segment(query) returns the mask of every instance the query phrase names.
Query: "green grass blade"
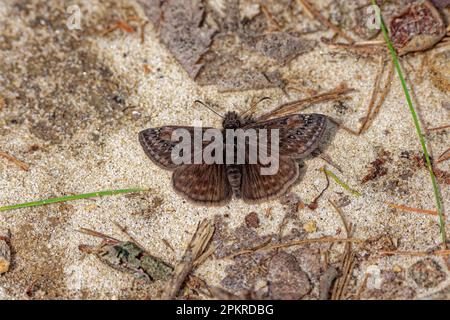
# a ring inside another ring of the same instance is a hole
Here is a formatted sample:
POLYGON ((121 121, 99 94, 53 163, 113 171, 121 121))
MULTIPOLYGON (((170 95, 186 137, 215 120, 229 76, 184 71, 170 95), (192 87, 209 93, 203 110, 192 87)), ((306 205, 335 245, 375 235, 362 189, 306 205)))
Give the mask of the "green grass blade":
POLYGON ((109 190, 97 192, 76 195, 72 195, 54 198, 36 201, 23 203, 12 205, 4 206, 0 207, 0 212, 5 211, 28 207, 31 207, 63 202, 90 198, 114 195, 128 193, 132 193, 148 191, 148 189, 136 188, 128 188, 130 189, 125 189, 109 190))
MULTIPOLYGON (((438 214, 439 214, 440 230, 443 245, 446 245, 446 233, 445 220, 443 212, 442 200, 440 192, 433 169, 428 151, 426 145, 425 138, 423 134, 417 114, 413 105, 409 91, 399 63, 396 51, 390 39, 388 31, 381 14, 380 10, 375 11, 379 14, 379 19, 384 38, 389 49, 392 59, 401 82, 408 106, 410 110, 416 129, 425 157, 432 183, 435 197, 438 214)), ((375 0, 372 0, 372 4, 376 6, 375 0)))
POLYGON ((332 172, 324 168, 321 168, 321 169, 326 175, 330 177, 337 183, 346 190, 353 194, 353 195, 358 196, 358 197, 362 195, 361 193, 349 187, 346 183, 341 180, 332 172))

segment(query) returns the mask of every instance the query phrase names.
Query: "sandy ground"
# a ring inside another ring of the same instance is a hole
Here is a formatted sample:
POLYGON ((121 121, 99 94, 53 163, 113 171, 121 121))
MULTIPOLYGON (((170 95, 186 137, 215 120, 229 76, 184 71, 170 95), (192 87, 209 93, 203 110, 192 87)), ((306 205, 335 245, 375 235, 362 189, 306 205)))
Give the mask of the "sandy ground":
MULTIPOLYGON (((137 133, 144 128, 169 124, 190 125, 197 119, 208 125, 220 126, 220 119, 205 109, 193 104, 198 99, 219 105, 219 111, 247 109, 252 97, 263 94, 272 98, 258 112, 306 95, 299 94, 287 97, 278 89, 221 94, 214 86, 200 87, 191 79, 159 41, 152 24, 145 26, 145 43, 141 44, 140 32, 128 33, 118 30, 105 36, 100 34, 116 19, 126 15, 127 6, 136 5, 130 1, 79 1, 83 11, 81 32, 65 28, 66 4, 62 1, 22 1, 2 0, 0 7, 0 94, 5 102, 0 108, 0 149, 29 164, 29 171, 24 171, 5 159, 0 158, 0 204, 4 205, 64 195, 130 187, 149 187, 149 193, 99 198, 0 213, 0 228, 11 231, 12 265, 10 271, 0 277, 0 299, 22 299, 31 285, 31 298, 55 298, 134 299, 155 296, 162 286, 161 282, 145 284, 128 274, 111 269, 94 257, 78 251, 79 244, 96 244, 99 240, 76 232, 78 228, 85 227, 119 238, 124 238, 113 222, 123 224, 149 252, 167 261, 175 262, 180 258, 199 221, 219 215, 225 218, 231 228, 239 227, 250 212, 257 212, 261 221, 258 234, 276 233, 285 213, 285 208, 278 200, 251 206, 237 200, 221 208, 195 207, 176 195, 170 187, 170 173, 153 165, 145 155, 137 139, 137 133), (164 244, 163 238, 171 244, 173 252, 164 244)), ((387 236, 398 241, 399 249, 424 251, 441 243, 437 217, 391 209, 384 202, 392 202, 418 208, 435 209, 435 204, 431 182, 426 169, 415 169, 404 179, 399 178, 411 164, 401 157, 403 151, 420 152, 420 146, 399 82, 395 76, 389 95, 373 125, 364 135, 356 137, 342 130, 333 133, 324 149, 327 155, 342 168, 342 173, 327 165, 353 188, 363 194, 357 198, 332 181, 316 210, 301 209, 297 218, 300 225, 313 221, 317 228, 307 237, 336 236, 343 224, 326 199, 338 200, 347 194, 350 203, 342 209, 348 222, 352 222, 354 237, 365 239, 387 236), (389 151, 388 174, 368 183, 360 183, 381 150, 389 151)), ((308 110, 326 114, 340 120, 350 127, 357 128, 365 114, 377 69, 377 61, 346 54, 321 44, 312 51, 292 61, 284 73, 306 80, 310 87, 320 91, 332 89, 343 81, 357 89, 341 111, 331 102, 313 106, 308 110)), ((408 298, 423 298, 447 289, 450 283, 449 262, 440 257, 432 257, 444 277, 427 287, 411 278, 410 267, 425 257, 375 257, 361 262, 353 272, 351 286, 355 292, 368 271, 377 268, 383 272, 398 272, 403 279, 400 286, 412 288, 415 293, 408 298)), ((442 106, 450 100, 449 94, 438 90, 425 74, 423 82, 415 87, 415 98, 424 125, 431 127, 448 124, 449 111, 442 106)), ((320 158, 307 159, 303 179, 291 190, 306 203, 310 202, 325 185, 324 175, 318 170, 326 163, 320 158)), ((232 259, 209 258, 195 273, 211 285, 219 286, 232 259)), ((429 143, 435 158, 448 148, 448 130, 429 134, 429 143)), ((421 55, 409 55, 405 66, 414 82, 421 55)), ((450 206, 450 190, 448 184, 440 183, 445 208, 450 206)), ((394 293, 384 292, 377 298, 403 297, 394 293)), ((449 170, 449 161, 439 164, 442 170, 449 170)), ((342 251, 342 246, 336 246, 333 258, 342 251)), ((310 298, 318 296, 316 287, 310 298)), ((450 218, 446 230, 450 235, 450 218)))

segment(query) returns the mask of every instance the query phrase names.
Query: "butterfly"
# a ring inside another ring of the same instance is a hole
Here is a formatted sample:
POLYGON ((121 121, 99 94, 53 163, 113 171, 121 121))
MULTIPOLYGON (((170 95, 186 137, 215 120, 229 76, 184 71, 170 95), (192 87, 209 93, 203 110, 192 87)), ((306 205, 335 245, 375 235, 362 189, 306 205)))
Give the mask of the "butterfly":
MULTIPOLYGON (((228 129, 256 130, 267 129, 278 129, 279 135, 279 144, 278 171, 272 175, 261 175, 261 170, 265 165, 259 162, 255 163, 233 164, 221 163, 205 164, 207 163, 177 164, 172 159, 172 151, 179 141, 172 141, 172 135, 175 130, 180 129, 187 130, 194 138, 194 127, 184 126, 165 126, 143 130, 139 134, 139 141, 147 156, 158 166, 166 170, 172 171, 172 186, 176 193, 196 204, 208 206, 220 206, 229 202, 233 197, 242 199, 245 203, 258 203, 276 198, 284 194, 295 183, 299 176, 299 167, 297 160, 305 158, 317 148, 323 136, 327 126, 327 116, 320 114, 294 114, 267 120, 267 116, 257 118, 240 116, 235 112, 227 112, 223 118, 222 132, 228 129)), ((202 127, 202 132, 212 128, 202 127)), ((203 141, 204 146, 210 142, 203 141)))

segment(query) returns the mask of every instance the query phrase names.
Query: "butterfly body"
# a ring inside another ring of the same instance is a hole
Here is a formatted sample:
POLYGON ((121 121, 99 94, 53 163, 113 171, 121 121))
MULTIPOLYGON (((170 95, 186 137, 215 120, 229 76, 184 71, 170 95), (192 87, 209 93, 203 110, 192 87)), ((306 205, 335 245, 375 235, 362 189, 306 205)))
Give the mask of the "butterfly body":
MULTIPOLYGON (((234 197, 243 199, 246 203, 255 203, 276 198, 286 192, 296 181, 299 175, 299 168, 296 160, 304 158, 316 148, 322 137, 326 127, 327 120, 324 115, 316 114, 296 114, 270 120, 262 121, 251 118, 241 118, 236 112, 228 112, 225 116, 222 124, 223 150, 223 159, 227 159, 227 152, 234 151, 233 163, 226 162, 209 164, 203 163, 174 164, 172 160, 172 151, 178 142, 172 141, 172 134, 177 129, 183 129, 194 133, 194 127, 172 126, 166 126, 158 128, 150 128, 139 132, 139 140, 148 157, 157 165, 164 169, 173 171, 172 180, 172 185, 175 191, 194 203, 205 205, 224 205, 234 197), (269 131, 275 129, 279 131, 279 145, 278 170, 275 174, 265 175, 261 173, 261 169, 267 166, 259 161, 250 164, 247 150, 244 163, 238 163, 237 158, 237 142, 225 140, 227 130, 238 130, 246 132, 251 129, 259 132, 263 129, 269 131)), ((208 145, 209 141, 203 141, 204 146, 208 145)), ((203 132, 213 128, 202 128, 203 132)))

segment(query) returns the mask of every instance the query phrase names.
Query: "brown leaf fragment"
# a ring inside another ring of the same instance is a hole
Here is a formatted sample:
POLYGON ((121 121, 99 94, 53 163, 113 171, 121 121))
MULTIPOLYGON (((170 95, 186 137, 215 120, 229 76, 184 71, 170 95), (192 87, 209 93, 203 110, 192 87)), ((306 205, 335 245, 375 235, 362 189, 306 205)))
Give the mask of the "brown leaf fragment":
POLYGON ((391 20, 390 27, 392 41, 395 47, 397 48, 400 55, 416 51, 422 51, 432 47, 444 37, 446 33, 444 22, 440 14, 430 1, 420 1, 411 4, 402 12, 391 20))
POLYGON ((431 258, 427 258, 412 265, 409 270, 409 274, 419 287, 426 288, 432 288, 436 287, 440 284, 446 280, 446 275, 439 264, 431 258))
POLYGON ((163 18, 160 24, 160 36, 161 40, 169 49, 186 71, 194 80, 203 65, 199 61, 201 57, 209 48, 213 36, 216 31, 203 23, 204 13, 204 6, 201 0, 184 1, 182 0, 168 0, 163 3, 161 7, 163 18))
POLYGON ((269 296, 271 299, 294 300, 299 300, 308 293, 312 287, 309 279, 307 275, 300 267, 296 258, 292 255, 285 252, 281 252, 272 257, 268 266, 268 275, 267 279, 269 283, 269 296))
POLYGON ((254 50, 270 58, 283 65, 300 55, 310 51, 316 45, 315 41, 303 39, 294 33, 284 32, 274 32, 258 36, 247 38, 246 43, 254 50))

